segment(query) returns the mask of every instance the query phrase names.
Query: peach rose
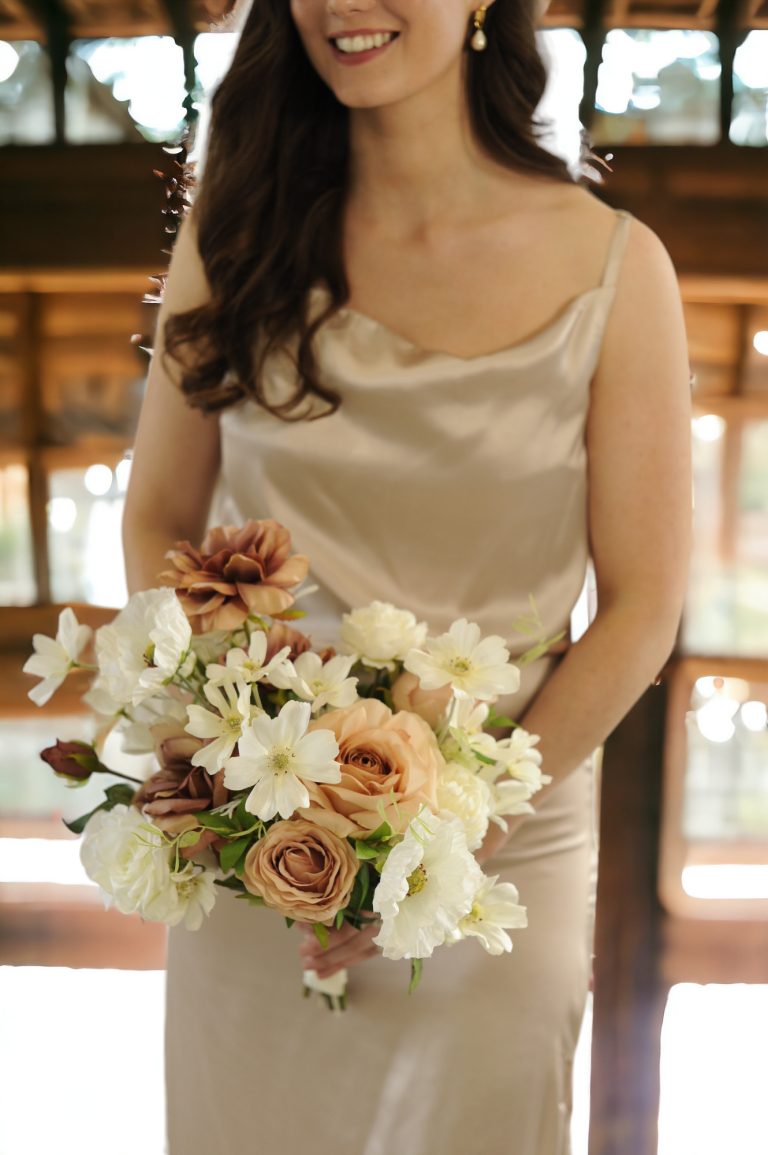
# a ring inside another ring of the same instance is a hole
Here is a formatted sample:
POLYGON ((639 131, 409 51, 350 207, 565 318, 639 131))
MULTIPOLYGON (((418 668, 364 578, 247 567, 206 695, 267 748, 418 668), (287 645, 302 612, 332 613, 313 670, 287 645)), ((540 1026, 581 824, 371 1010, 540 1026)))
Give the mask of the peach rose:
POLYGON ((160 579, 172 584, 195 634, 236 629, 252 614, 280 615, 294 603, 293 594, 289 591, 303 581, 308 571, 307 557, 291 554, 291 539, 288 530, 272 519, 246 522, 243 526, 215 527, 208 532, 199 550, 186 541, 178 542, 166 555, 172 567, 160 575, 160 579))
POLYGON ((277 821, 268 830, 264 837, 249 850, 244 863, 243 882, 250 892, 263 898, 267 906, 294 920, 330 924, 338 913, 349 901, 359 864, 354 851, 349 843, 332 832, 303 819, 277 821))
POLYGON ((298 812, 333 830, 341 837, 365 837, 386 820, 395 831, 402 831, 423 806, 436 808, 436 788, 443 760, 434 734, 425 721, 413 712, 401 711, 395 714, 379 700, 365 699, 347 707, 330 711, 311 723, 309 729, 331 729, 338 739, 341 781, 334 785, 308 783, 310 806, 298 812))
POLYGON ((391 689, 393 703, 397 711, 410 711, 417 714, 426 721, 431 728, 435 729, 443 718, 453 695, 450 684, 434 690, 422 690, 419 678, 406 670, 397 678, 391 689))

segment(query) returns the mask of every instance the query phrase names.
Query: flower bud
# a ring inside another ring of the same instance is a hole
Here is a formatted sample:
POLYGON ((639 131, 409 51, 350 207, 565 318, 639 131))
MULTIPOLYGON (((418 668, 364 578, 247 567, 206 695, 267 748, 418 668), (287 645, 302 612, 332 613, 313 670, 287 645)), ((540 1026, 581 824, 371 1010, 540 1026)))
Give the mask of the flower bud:
POLYGON ((56 774, 79 782, 86 782, 94 772, 107 770, 99 760, 93 746, 87 743, 79 741, 65 741, 57 740, 55 745, 44 749, 41 753, 41 757, 53 770, 56 774))

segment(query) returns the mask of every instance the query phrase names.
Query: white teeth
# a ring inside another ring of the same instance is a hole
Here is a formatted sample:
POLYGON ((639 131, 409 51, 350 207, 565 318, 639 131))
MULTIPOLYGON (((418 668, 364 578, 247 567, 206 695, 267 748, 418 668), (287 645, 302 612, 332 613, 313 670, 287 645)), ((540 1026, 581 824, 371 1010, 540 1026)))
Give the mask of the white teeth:
POLYGON ((382 47, 394 38, 395 33, 376 33, 371 35, 360 35, 352 37, 342 37, 335 39, 334 43, 341 52, 348 53, 357 53, 371 50, 382 47))

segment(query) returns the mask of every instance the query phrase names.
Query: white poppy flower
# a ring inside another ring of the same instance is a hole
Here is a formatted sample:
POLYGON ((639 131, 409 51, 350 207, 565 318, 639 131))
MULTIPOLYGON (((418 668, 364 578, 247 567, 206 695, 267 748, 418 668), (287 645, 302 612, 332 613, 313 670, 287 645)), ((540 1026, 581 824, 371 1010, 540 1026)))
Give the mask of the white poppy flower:
POLYGON ((42 634, 35 634, 33 638, 34 653, 25 663, 22 671, 44 679, 30 690, 28 696, 38 706, 44 706, 63 682, 69 672, 74 666, 92 634, 91 627, 79 624, 73 610, 67 606, 59 615, 56 640, 42 634))
POLYGON ((424 690, 436 689, 450 684, 455 696, 490 701, 503 694, 512 694, 519 688, 520 676, 518 668, 509 663, 509 652, 502 638, 495 634, 482 639, 479 625, 460 619, 452 624, 448 632, 436 638, 427 638, 423 648, 413 648, 405 658, 405 668, 418 677, 424 690))
POLYGON ((427 812, 410 822, 403 840, 392 849, 384 866, 373 897, 373 910, 381 916, 381 930, 373 941, 380 946, 385 957, 393 959, 429 957, 437 946, 455 939, 459 921, 469 913, 484 872, 469 851, 461 822, 458 818, 442 819, 427 812))
POLYGON ((292 701, 285 705, 274 720, 263 713, 255 717, 239 739, 239 756, 227 759, 224 783, 231 791, 252 788, 245 802, 245 808, 264 822, 278 814, 285 819, 290 818, 296 810, 309 805, 309 796, 304 780, 336 784, 342 779, 339 763, 334 760, 339 751, 335 735, 330 730, 316 730, 307 734, 311 713, 310 704, 292 701))
POLYGON ((425 623, 419 623, 410 611, 399 609, 389 603, 374 601, 369 606, 356 609, 343 615, 340 632, 345 648, 366 666, 375 669, 394 669, 397 662, 402 661, 409 650, 422 645, 426 638, 427 628, 425 623))
POLYGON ((437 796, 438 807, 444 816, 454 815, 460 819, 466 836, 469 850, 474 851, 481 845, 488 828, 490 815, 494 808, 494 801, 490 785, 473 770, 457 762, 449 762, 441 771, 438 779, 437 796))
POLYGON ((225 665, 211 663, 206 668, 206 677, 212 682, 219 683, 225 680, 236 680, 249 684, 265 680, 272 680, 272 675, 285 664, 291 647, 285 646, 266 663, 265 659, 267 650, 267 635, 260 629, 252 635, 247 652, 241 648, 230 649, 226 654, 225 665))
POLYGON ((192 756, 192 765, 203 766, 211 774, 215 774, 232 754, 234 748, 245 732, 252 715, 250 686, 243 683, 224 682, 218 685, 207 682, 203 689, 206 697, 213 707, 214 712, 197 705, 187 705, 188 722, 184 729, 196 738, 211 740, 192 756))
POLYGON ((135 594, 114 621, 96 631, 96 650, 101 686, 120 705, 137 704, 146 698, 157 694, 174 676, 189 652, 191 639, 191 628, 173 589, 153 589, 135 594))
POLYGON ((341 708, 351 705, 357 700, 357 679, 348 676, 355 659, 351 656, 336 655, 324 663, 319 654, 309 651, 300 655, 292 662, 288 662, 274 672, 271 681, 277 687, 290 690, 299 698, 311 703, 312 714, 317 714, 326 706, 341 708))
POLYGON ((512 883, 498 883, 498 876, 485 877, 482 881, 474 896, 470 912, 459 923, 460 938, 477 937, 486 951, 492 955, 498 955, 512 950, 512 940, 505 930, 525 928, 528 924, 526 908, 520 905, 518 891, 512 883))

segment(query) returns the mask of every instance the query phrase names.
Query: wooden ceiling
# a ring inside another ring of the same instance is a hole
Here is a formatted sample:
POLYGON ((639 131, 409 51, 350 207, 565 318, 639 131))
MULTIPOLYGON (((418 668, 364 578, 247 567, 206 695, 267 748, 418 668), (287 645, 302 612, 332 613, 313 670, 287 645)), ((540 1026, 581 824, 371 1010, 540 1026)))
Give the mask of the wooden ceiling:
MULTIPOLYGON (((64 27, 72 38, 93 38, 157 34, 178 34, 179 29, 207 30, 231 9, 233 0, 0 0, 0 39, 45 39, 51 26, 64 27)), ((768 28, 768 0, 551 0, 541 22, 548 26, 569 26, 579 28, 599 22, 605 27, 694 28, 716 30, 722 22, 742 28, 768 28)))

